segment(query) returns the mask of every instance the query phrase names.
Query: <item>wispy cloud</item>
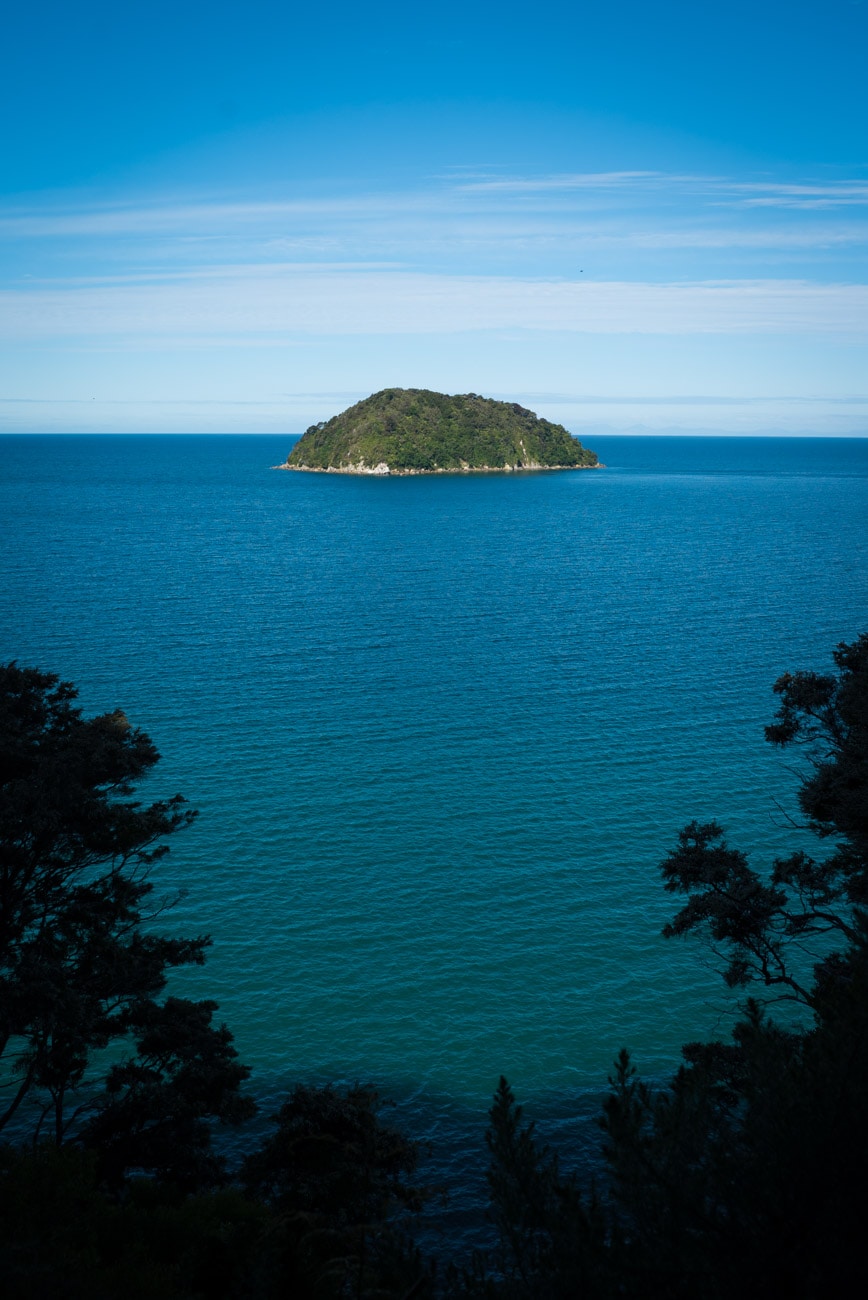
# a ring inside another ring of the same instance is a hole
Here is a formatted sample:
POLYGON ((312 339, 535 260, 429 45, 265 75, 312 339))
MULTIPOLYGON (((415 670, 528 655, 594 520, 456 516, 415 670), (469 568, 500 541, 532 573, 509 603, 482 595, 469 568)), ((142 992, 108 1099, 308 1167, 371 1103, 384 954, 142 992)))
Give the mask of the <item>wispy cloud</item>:
MULTIPOLYGON (((422 228, 453 220, 479 223, 521 223, 531 232, 595 216, 600 221, 620 223, 625 239, 636 223, 657 225, 675 243, 681 230, 686 240, 691 227, 702 227, 715 209, 791 208, 805 211, 868 206, 868 180, 794 183, 636 170, 535 176, 487 176, 442 178, 435 184, 414 190, 232 201, 217 197, 192 199, 188 195, 147 202, 44 203, 37 206, 8 206, 0 212, 0 238, 11 240, 103 240, 107 238, 158 240, 168 235, 208 238, 266 231, 297 235, 306 226, 343 231, 355 225, 360 231, 417 235, 422 228)), ((742 233, 736 225, 733 238, 742 233)))
POLYGON ((698 423, 717 411, 734 427, 864 428, 863 399, 794 404, 785 391, 861 392, 868 341, 868 181, 854 178, 701 175, 638 169, 515 176, 480 167, 399 189, 349 194, 313 185, 294 193, 59 196, 0 209, 0 390, 23 401, 5 407, 5 427, 270 428, 299 428, 348 404, 352 396, 283 394, 291 378, 299 387, 397 383, 495 391, 514 384, 510 396, 583 379, 585 394, 550 396, 540 403, 554 419, 698 423), (784 394, 774 399, 743 399, 747 388, 784 394), (674 397, 634 397, 658 383, 674 397), (600 383, 611 396, 590 397, 600 383))
POLYGON ((799 184, 740 182, 730 182, 727 188, 734 194, 741 196, 741 202, 747 207, 788 207, 801 210, 862 206, 868 205, 868 183, 861 181, 841 181, 829 184, 799 184))
POLYGON ((276 265, 256 268, 234 267, 197 276, 177 277, 164 282, 8 290, 0 294, 0 335, 20 340, 95 337, 136 339, 148 336, 190 340, 304 334, 428 334, 514 329, 602 333, 839 333, 857 335, 868 333, 868 286, 775 280, 660 284, 438 275, 396 271, 276 265))
POLYGON ((569 173, 535 177, 499 177, 487 175, 461 181, 457 188, 470 192, 528 193, 596 189, 623 189, 629 186, 635 186, 637 182, 659 182, 666 174, 657 171, 633 170, 629 171, 611 171, 595 173, 569 173))
POLYGON ((591 173, 565 173, 537 176, 511 176, 483 175, 461 181, 458 186, 464 191, 525 195, 611 190, 620 193, 629 190, 641 193, 676 190, 682 196, 730 196, 748 206, 767 205, 868 205, 868 181, 861 179, 845 179, 830 181, 782 182, 771 179, 745 180, 730 177, 701 174, 666 173, 656 169, 591 173))
POLYGON ((203 230, 229 230, 273 224, 288 219, 352 217, 370 219, 442 208, 447 202, 446 196, 424 193, 403 193, 359 194, 350 197, 328 197, 241 202, 228 202, 217 199, 193 201, 182 197, 152 203, 106 204, 94 203, 87 206, 36 209, 12 206, 0 214, 0 235, 9 238, 50 238, 116 235, 156 235, 168 231, 203 230))

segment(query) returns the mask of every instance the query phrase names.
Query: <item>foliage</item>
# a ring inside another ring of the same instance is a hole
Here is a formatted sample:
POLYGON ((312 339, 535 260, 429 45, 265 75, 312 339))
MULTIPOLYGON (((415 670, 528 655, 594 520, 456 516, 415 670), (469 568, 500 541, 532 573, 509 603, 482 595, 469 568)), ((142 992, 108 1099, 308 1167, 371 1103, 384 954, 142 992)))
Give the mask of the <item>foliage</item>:
POLYGON ((245 1163, 243 1175, 248 1191, 278 1211, 279 1230, 273 1234, 270 1250, 272 1271, 286 1293, 326 1297, 429 1294, 429 1276, 407 1233, 408 1217, 420 1211, 426 1193, 408 1180, 416 1172, 419 1147, 380 1118, 382 1103, 375 1089, 356 1086, 343 1091, 332 1087, 296 1087, 277 1116, 278 1128, 245 1163))
POLYGON ((296 1088, 278 1115, 278 1126, 247 1159, 244 1169, 245 1188, 192 1192, 170 1168, 168 1178, 154 1160, 154 1177, 128 1177, 121 1190, 105 1181, 101 1133, 92 1151, 71 1143, 23 1149, 0 1148, 0 1275, 9 1300, 112 1300, 121 1294, 133 1300, 192 1300, 204 1296, 228 1300, 269 1300, 353 1297, 430 1297, 435 1275, 412 1242, 407 1226, 426 1195, 409 1180, 416 1168, 417 1146, 380 1119, 381 1104, 373 1089, 296 1088))
POLYGON ((131 1183, 123 1200, 107 1196, 99 1181, 95 1157, 69 1144, 61 1148, 48 1145, 25 1151, 0 1148, 0 1272, 5 1300, 156 1300, 196 1300, 201 1296, 222 1300, 254 1294, 250 1289, 254 1249, 269 1226, 268 1211, 233 1190, 186 1197, 146 1179, 131 1183))
POLYGON ((663 932, 668 936, 698 932, 707 934, 726 954, 725 980, 734 988, 756 981, 812 1006, 824 979, 833 977, 840 959, 836 950, 819 956, 812 987, 797 972, 790 954, 802 955, 808 942, 856 944, 860 933, 860 909, 868 900, 868 635, 863 634, 855 643, 839 645, 834 656, 839 672, 837 677, 806 672, 781 676, 773 688, 782 700, 774 723, 765 729, 768 740, 778 746, 805 745, 811 769, 801 785, 798 798, 811 830, 822 840, 837 840, 834 852, 818 860, 801 851, 775 862, 767 882, 752 869, 743 853, 729 848, 719 825, 692 823, 680 833, 678 845, 661 866, 667 891, 689 894, 689 901, 663 932))
POLYGON ((76 690, 53 675, 11 664, 0 668, 0 1082, 5 1092, 0 1127, 23 1121, 25 1100, 33 1103, 36 1138, 48 1117, 57 1146, 80 1130, 82 1114, 97 1109, 89 1131, 108 1140, 116 1173, 130 1163, 167 1171, 206 1167, 207 1118, 236 1119, 247 1110, 237 1091, 247 1071, 236 1065, 227 1030, 209 1026, 214 1004, 159 1000, 171 968, 203 961, 208 938, 175 939, 149 931, 144 908, 154 888, 148 874, 168 850, 164 840, 194 819, 180 795, 145 807, 133 797, 133 788, 159 761, 154 744, 119 711, 86 720, 74 703, 76 690), (137 1045, 138 1056, 113 1066, 102 1096, 97 1092, 104 1049, 137 1045))
POLYGON ((862 944, 849 957, 849 980, 837 986, 809 1032, 795 1033, 777 1025, 755 1001, 750 1001, 730 1043, 688 1044, 685 1064, 667 1088, 651 1089, 638 1079, 625 1053, 604 1116, 613 1181, 625 1241, 622 1276, 634 1280, 632 1294, 713 1298, 778 1291, 801 1298, 843 1293, 868 1279, 862 1248, 861 1210, 868 1131, 863 1081, 868 1059, 868 954, 862 944))
POLYGON ((474 468, 581 467, 597 465, 597 456, 580 445, 564 427, 540 419, 520 405, 496 401, 473 394, 450 396, 426 390, 384 389, 342 413, 307 430, 288 458, 288 467, 320 469, 388 465, 392 471, 421 472, 474 468))
POLYGON ((119 1185, 130 1170, 149 1170, 165 1181, 191 1190, 220 1182, 223 1162, 211 1151, 211 1121, 238 1125, 256 1110, 251 1100, 239 1092, 250 1071, 239 1062, 227 1027, 213 1028, 210 1022, 218 1004, 210 1001, 194 1002, 169 996, 163 1004, 145 1000, 132 1007, 124 1019, 136 1044, 136 1056, 111 1066, 94 1115, 84 1127, 83 1140, 98 1151, 101 1174, 112 1185, 119 1185))
MULTIPOLYGON (((73 705, 75 691, 52 676, 10 665, 0 675, 0 1019, 9 1124, 30 1097, 53 1119, 53 1143, 0 1149, 0 1274, 9 1297, 151 1300, 422 1297, 438 1294, 437 1275, 414 1245, 411 1228, 427 1194, 416 1183, 417 1145, 383 1120, 381 1100, 372 1088, 296 1087, 276 1118, 277 1127, 244 1162, 241 1189, 209 1191, 224 1173, 209 1144, 212 1121, 238 1122, 251 1111, 240 1090, 248 1071, 238 1063, 228 1030, 211 1025, 215 1004, 164 996, 167 970, 202 957, 208 940, 167 940, 144 929, 149 870, 165 850, 164 839, 191 819, 180 798, 142 808, 132 788, 156 760, 156 750, 120 713, 86 721, 73 705), (90 1082, 106 1046, 118 1047, 84 1119, 69 1108, 90 1082)), ((602 1191, 584 1190, 525 1120, 505 1078, 495 1094, 488 1131, 490 1214, 498 1249, 449 1276, 447 1294, 469 1300, 725 1300, 782 1294, 801 1300, 865 1291, 868 1271, 862 1239, 868 1144, 868 913, 868 635, 835 651, 835 674, 787 673, 773 687, 781 703, 766 736, 776 746, 803 746, 809 769, 799 788, 800 810, 826 853, 794 853, 761 876, 715 823, 690 823, 662 865, 664 887, 688 900, 666 928, 666 935, 705 934, 721 955, 726 983, 796 998, 810 1018, 800 1029, 778 1023, 754 997, 747 1000, 729 1040, 685 1044, 681 1069, 662 1087, 641 1080, 626 1049, 619 1053, 600 1120, 606 1176, 602 1191), (806 943, 820 945, 811 974, 799 954, 806 943)))
POLYGON ((493 1270, 485 1259, 478 1255, 456 1289, 461 1295, 502 1297, 509 1300, 563 1300, 584 1295, 593 1288, 593 1294, 605 1295, 611 1282, 604 1211, 593 1189, 583 1196, 575 1176, 563 1174, 557 1155, 537 1140, 533 1123, 523 1124, 523 1112, 505 1078, 501 1077, 490 1112, 486 1141, 490 1155, 488 1177, 491 1205, 489 1215, 495 1229, 498 1243, 493 1270))
POLYGON ((726 983, 739 987, 755 980, 810 1007, 812 1022, 802 1031, 779 1025, 755 999, 748 999, 730 1042, 689 1043, 683 1048, 684 1064, 666 1087, 652 1087, 640 1079, 626 1050, 618 1058, 601 1120, 609 1179, 605 1210, 589 1215, 580 1200, 570 1203, 559 1193, 557 1170, 529 1129, 521 1130, 503 1081, 491 1111, 496 1175, 491 1181, 494 1214, 506 1258, 495 1273, 479 1268, 465 1279, 464 1295, 624 1297, 628 1300, 712 1300, 780 1294, 812 1300, 864 1290, 868 1280, 863 1238, 864 1173, 868 1165, 868 1114, 863 1083, 868 1069, 868 919, 863 909, 868 875, 865 816, 868 768, 868 635, 836 650, 837 675, 787 674, 774 685, 782 703, 766 737, 775 745, 805 744, 810 766, 799 792, 799 803, 817 837, 834 843, 831 854, 817 861, 801 853, 774 864, 768 880, 753 872, 743 854, 727 845, 717 823, 687 826, 661 868, 667 889, 689 894, 688 902, 664 933, 707 933, 724 958, 726 983), (799 946, 808 938, 825 943, 811 979, 797 977, 799 946), (581 1285, 575 1279, 576 1243, 583 1245, 581 1285), (563 1227, 563 1204, 571 1223, 563 1227))

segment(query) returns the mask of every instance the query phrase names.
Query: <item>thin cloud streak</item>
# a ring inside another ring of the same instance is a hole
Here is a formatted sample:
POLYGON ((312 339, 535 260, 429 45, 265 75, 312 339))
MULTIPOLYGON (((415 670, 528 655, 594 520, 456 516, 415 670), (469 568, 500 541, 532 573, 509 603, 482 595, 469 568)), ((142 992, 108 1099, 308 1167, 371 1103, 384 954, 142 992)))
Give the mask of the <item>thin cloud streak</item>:
MULTIPOLYGON (((397 247, 406 255, 429 248, 448 248, 457 239, 490 253, 520 241, 543 241, 566 250, 575 243, 607 249, 739 249, 807 251, 836 246, 842 248, 868 244, 868 221, 837 225, 766 226, 755 228, 689 223, 680 215, 676 224, 661 218, 658 229, 650 225, 645 212, 638 228, 626 218, 591 221, 560 211, 470 213, 420 205, 384 210, 378 215, 357 205, 329 209, 329 225, 318 224, 316 234, 292 229, 292 221, 326 217, 312 206, 303 210, 267 205, 236 210, 225 205, 164 211, 158 222, 149 224, 151 214, 99 214, 77 218, 0 220, 0 235, 17 238, 58 239, 62 238, 99 239, 137 235, 144 240, 159 240, 152 250, 162 255, 207 255, 209 247, 236 240, 254 257, 261 248, 285 247, 319 253, 367 245, 380 249, 397 247), (179 244, 165 242, 172 235, 179 244)), ((828 209, 829 203, 800 202, 750 201, 754 209, 787 207, 804 211, 828 209)), ((139 256, 150 254, 153 246, 145 241, 139 245, 139 256)))
POLYGON ((661 217, 671 219, 676 198, 680 221, 698 214, 694 206, 708 200, 712 207, 819 209, 868 205, 868 182, 849 180, 822 184, 740 180, 724 177, 672 174, 648 170, 528 177, 495 177, 453 180, 415 190, 345 195, 241 201, 214 199, 191 200, 188 195, 147 203, 104 203, 34 208, 8 207, 0 216, 0 234, 10 239, 54 239, 161 235, 174 232, 234 232, 291 221, 317 218, 353 222, 379 222, 400 217, 439 220, 450 214, 486 216, 543 212, 553 217, 568 213, 588 199, 593 212, 608 191, 612 191, 607 206, 617 208, 629 219, 632 205, 646 217, 649 196, 662 206, 661 217), (530 208, 524 200, 539 194, 543 208, 530 208), (573 207, 563 204, 572 197, 573 207))
POLYGON ((723 176, 642 171, 560 174, 544 176, 480 177, 461 183, 458 188, 471 192, 528 194, 591 189, 621 190, 632 185, 638 191, 676 188, 686 194, 703 195, 717 195, 724 193, 741 196, 746 204, 812 200, 868 204, 868 182, 860 179, 843 179, 839 181, 794 183, 769 180, 743 181, 723 176))
POLYGON ((461 182, 456 188, 464 192, 509 193, 542 192, 567 190, 623 188, 633 182, 658 182, 666 177, 664 172, 646 170, 559 174, 542 177, 482 177, 461 182))
POLYGON ((190 202, 185 201, 123 206, 95 205, 91 208, 50 212, 12 210, 0 218, 0 233, 13 238, 54 238, 68 236, 94 236, 159 233, 166 231, 219 226, 234 229, 286 217, 312 217, 331 216, 374 217, 430 209, 436 205, 434 196, 427 194, 374 194, 342 198, 325 198, 236 203, 213 201, 190 202))
POLYGON ((572 426, 614 425, 695 428, 715 423, 742 430, 865 431, 866 398, 833 395, 863 392, 868 339, 866 182, 851 179, 702 175, 640 170, 509 176, 480 168, 395 189, 354 193, 309 184, 296 192, 146 194, 82 197, 81 193, 0 209, 0 337, 0 381, 7 397, 0 422, 6 429, 300 429, 354 400, 284 391, 395 384, 498 393, 534 406, 521 393, 571 387, 539 399, 547 414, 572 426), (743 396, 789 390, 817 398, 743 396))
POLYGON ((868 286, 848 284, 820 285, 804 281, 772 280, 656 284, 438 275, 403 272, 309 270, 280 266, 159 284, 58 289, 8 290, 0 293, 0 334, 12 340, 32 340, 159 336, 177 341, 240 335, 261 338, 300 334, 356 335, 397 334, 434 334, 512 329, 618 334, 757 333, 835 333, 854 336, 868 335, 868 286))

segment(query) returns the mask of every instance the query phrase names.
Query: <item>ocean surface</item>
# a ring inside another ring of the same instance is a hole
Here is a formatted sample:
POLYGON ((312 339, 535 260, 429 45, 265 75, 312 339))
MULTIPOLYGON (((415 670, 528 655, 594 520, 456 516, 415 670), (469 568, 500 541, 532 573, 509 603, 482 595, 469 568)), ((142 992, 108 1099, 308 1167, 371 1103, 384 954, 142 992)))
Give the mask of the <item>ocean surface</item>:
POLYGON ((759 865, 805 841, 787 820, 795 814, 793 756, 772 751, 762 734, 776 707, 771 684, 785 670, 829 667, 832 647, 868 628, 868 440, 587 437, 607 468, 573 473, 376 478, 274 472, 294 443, 289 436, 37 436, 0 438, 0 658, 48 669, 78 684, 86 712, 121 708, 153 737, 163 756, 142 797, 182 792, 201 813, 194 827, 178 836, 156 879, 160 895, 185 894, 159 924, 180 933, 211 933, 214 945, 205 969, 177 977, 175 991, 215 998, 264 1097, 299 1079, 374 1080, 436 1141, 466 1122, 480 1129, 500 1072, 534 1114, 573 1118, 601 1087, 622 1044, 652 1077, 672 1070, 684 1039, 725 1031, 732 1005, 710 955, 695 943, 664 941, 659 932, 676 905, 662 890, 657 866, 686 821, 716 817, 759 865))

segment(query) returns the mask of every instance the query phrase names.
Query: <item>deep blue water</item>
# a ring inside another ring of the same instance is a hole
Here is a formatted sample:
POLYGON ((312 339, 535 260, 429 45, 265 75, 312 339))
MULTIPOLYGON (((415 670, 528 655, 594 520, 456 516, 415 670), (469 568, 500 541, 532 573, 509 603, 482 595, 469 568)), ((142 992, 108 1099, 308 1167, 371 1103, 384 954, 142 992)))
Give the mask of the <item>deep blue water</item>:
POLYGON ((761 862, 794 845, 792 761, 763 742, 775 678, 786 669, 827 667, 832 646, 868 628, 868 440, 588 438, 608 467, 595 472, 381 479, 273 472, 293 442, 285 437, 66 437, 0 438, 3 547, 0 657, 39 665, 77 683, 87 712, 121 707, 153 736, 164 757, 145 793, 183 792, 202 814, 160 867, 160 889, 189 891, 164 924, 215 938, 208 964, 175 986, 216 1000, 264 1089, 297 1077, 369 1078, 418 1103, 483 1110, 502 1070, 525 1101, 551 1107, 603 1083, 615 1051, 627 1043, 649 1074, 670 1069, 682 1041, 726 1025, 727 997, 710 961, 697 946, 663 942, 658 932, 674 907, 661 888, 656 865, 688 819, 718 817, 761 862))

